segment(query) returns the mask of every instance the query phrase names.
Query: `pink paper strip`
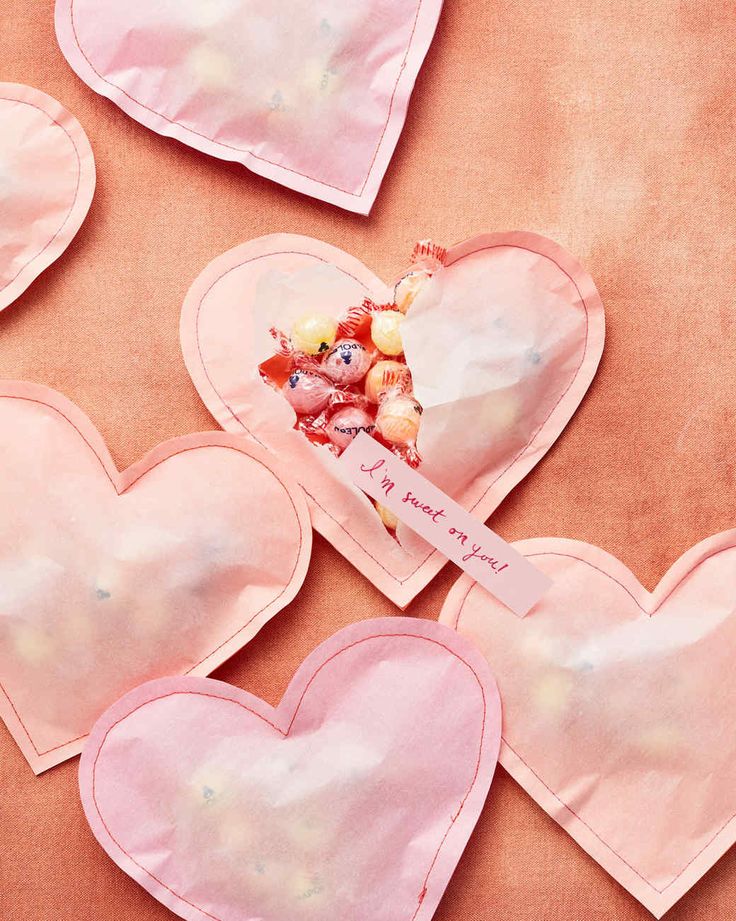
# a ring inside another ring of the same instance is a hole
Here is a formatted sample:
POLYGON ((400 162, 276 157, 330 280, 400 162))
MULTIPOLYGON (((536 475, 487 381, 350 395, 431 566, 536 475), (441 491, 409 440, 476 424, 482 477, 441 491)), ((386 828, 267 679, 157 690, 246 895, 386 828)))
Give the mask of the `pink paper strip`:
POLYGON ((466 572, 520 617, 524 617, 552 585, 551 580, 495 533, 472 517, 457 503, 367 434, 361 432, 340 457, 340 463, 355 485, 395 514, 403 522, 466 572))

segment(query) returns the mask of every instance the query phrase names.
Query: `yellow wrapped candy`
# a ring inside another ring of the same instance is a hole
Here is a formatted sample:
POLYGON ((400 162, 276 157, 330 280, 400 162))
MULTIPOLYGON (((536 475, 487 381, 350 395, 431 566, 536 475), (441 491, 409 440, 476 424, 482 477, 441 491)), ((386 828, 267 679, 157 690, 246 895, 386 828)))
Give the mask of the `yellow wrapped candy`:
POLYGON ((379 503, 376 503, 376 509, 383 524, 388 530, 395 531, 399 521, 398 517, 389 509, 379 503))
POLYGON ((400 280, 395 288, 394 296, 397 309, 405 315, 430 276, 426 271, 415 271, 410 273, 400 280))
POLYGON ((401 333, 401 327, 405 319, 404 314, 397 310, 383 310, 374 314, 371 325, 371 337, 374 344, 384 355, 397 356, 403 353, 403 345, 401 333))
POLYGON ((401 395, 387 399, 380 407, 376 419, 377 432, 390 444, 399 445, 412 445, 416 443, 422 412, 421 406, 411 397, 401 395))
POLYGON ((408 369, 406 365, 400 362, 392 360, 378 361, 369 371, 365 380, 365 394, 368 400, 374 403, 378 403, 380 394, 390 388, 392 384, 397 384, 402 375, 408 375, 408 369))
POLYGON ((311 355, 316 355, 329 350, 335 344, 337 333, 338 323, 334 318, 321 314, 305 314, 294 322, 291 333, 291 344, 296 351, 311 355))

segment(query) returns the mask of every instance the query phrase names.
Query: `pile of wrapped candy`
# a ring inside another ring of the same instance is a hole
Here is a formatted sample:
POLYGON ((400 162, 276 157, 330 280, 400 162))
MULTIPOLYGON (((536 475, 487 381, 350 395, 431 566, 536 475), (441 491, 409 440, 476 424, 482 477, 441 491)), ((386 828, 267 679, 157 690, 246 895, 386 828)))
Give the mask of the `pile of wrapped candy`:
MULTIPOLYGON (((423 408, 413 395, 411 372, 406 363, 402 338, 402 325, 409 310, 426 281, 445 264, 446 250, 424 241, 415 247, 411 268, 395 286, 393 303, 380 305, 366 298, 361 305, 351 308, 339 319, 317 311, 306 313, 297 319, 288 332, 272 329, 277 354, 286 364, 286 379, 279 389, 297 414, 296 427, 316 444, 324 445, 338 456, 361 431, 375 437, 413 467, 420 465, 417 442, 423 408)), ((397 526, 394 516, 379 508, 383 522, 391 531, 397 526)), ((265 379, 275 385, 274 375, 262 366, 265 379)))

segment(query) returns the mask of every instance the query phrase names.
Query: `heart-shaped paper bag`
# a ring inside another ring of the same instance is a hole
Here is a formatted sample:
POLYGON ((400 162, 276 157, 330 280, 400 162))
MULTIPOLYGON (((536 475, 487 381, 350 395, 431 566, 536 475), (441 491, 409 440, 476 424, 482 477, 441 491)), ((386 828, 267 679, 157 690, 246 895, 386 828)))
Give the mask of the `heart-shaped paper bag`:
POLYGON ((162 135, 170 136, 208 154, 242 163, 253 171, 289 187, 356 212, 369 213, 403 127, 411 91, 435 31, 442 0, 365 0, 349 3, 338 0, 212 0, 57 0, 56 29, 61 49, 78 75, 94 90, 111 99, 133 118, 162 135))
POLYGON ((93 723, 111 702, 143 681, 170 674, 206 675, 249 641, 267 621, 293 598, 304 579, 311 548, 311 528, 303 493, 279 469, 266 452, 224 433, 190 435, 162 444, 123 474, 117 471, 100 435, 76 407, 47 388, 23 383, 1 383, 0 394, 0 714, 36 773, 79 753, 93 723))
POLYGON ((500 738, 500 705, 495 683, 481 654, 454 632, 433 622, 383 618, 352 625, 327 641, 303 663, 277 709, 239 689, 208 679, 165 679, 145 684, 111 707, 94 728, 80 764, 81 797, 92 830, 113 861, 162 903, 188 921, 297 921, 427 921, 431 918, 477 821, 494 772, 500 738))
POLYGON ((55 100, 38 90, 20 84, 0 83, 0 311, 22 294, 31 283, 62 254, 78 231, 88 212, 95 188, 95 165, 89 141, 77 120, 55 100))
MULTIPOLYGON (((604 341, 604 310, 592 280, 572 257, 550 240, 528 233, 482 235, 450 249, 444 267, 423 286, 402 327, 405 354, 413 379, 415 395, 424 408, 419 436, 420 472, 483 521, 554 443, 580 403, 596 371, 604 341)), ((262 379, 258 367, 275 353, 269 327, 287 329, 307 309, 339 316, 368 296, 380 304, 393 299, 394 292, 356 259, 318 239, 278 234, 258 239, 227 252, 209 265, 188 292, 182 315, 182 346, 187 367, 203 400, 223 429, 247 435, 276 454, 291 469, 308 494, 315 528, 392 600, 403 608, 433 577, 447 560, 400 524, 396 540, 382 524, 370 500, 347 480, 335 457, 295 429, 296 415, 285 399, 262 379)))
POLYGON ((736 553, 736 531, 730 531, 700 543, 676 562, 652 594, 644 589, 624 565, 598 548, 570 540, 528 540, 514 546, 553 579, 553 587, 524 620, 514 616, 468 578, 460 579, 447 601, 440 619, 477 643, 496 673, 505 706, 501 763, 531 795, 599 863, 658 918, 680 898, 736 840, 736 553))

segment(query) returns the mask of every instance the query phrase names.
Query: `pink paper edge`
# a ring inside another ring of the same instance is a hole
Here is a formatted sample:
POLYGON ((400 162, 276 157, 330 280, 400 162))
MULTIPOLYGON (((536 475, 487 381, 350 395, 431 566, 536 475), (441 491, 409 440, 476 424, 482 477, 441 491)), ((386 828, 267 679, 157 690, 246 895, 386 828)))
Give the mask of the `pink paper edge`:
MULTIPOLYGON (((119 494, 154 467, 175 455, 194 449, 210 446, 231 448, 261 464, 280 482, 293 503, 299 531, 300 550, 291 580, 278 597, 254 616, 240 631, 214 650, 188 674, 195 676, 207 676, 248 643, 268 621, 293 600, 304 582, 310 561, 312 544, 312 530, 304 492, 273 458, 271 454, 257 447, 248 439, 223 432, 205 432, 182 436, 161 443, 124 471, 118 471, 101 436, 92 423, 77 406, 57 392, 38 384, 16 381, 0 381, 0 397, 28 400, 46 405, 56 410, 65 417, 100 460, 119 494)), ((75 739, 51 751, 39 755, 11 701, 0 682, 0 718, 4 721, 16 743, 36 775, 80 753, 84 747, 86 736, 75 739)))
MULTIPOLYGON (((520 457, 497 479, 473 512, 479 520, 486 521, 512 489, 531 471, 561 435, 582 401, 596 373, 604 347, 605 333, 604 308, 592 278, 574 257, 553 241, 531 232, 519 231, 479 235, 449 249, 449 264, 475 251, 491 246, 518 246, 548 257, 573 279, 587 308, 588 331, 583 360, 567 391, 520 457)), ((182 309, 180 325, 181 345, 185 363, 197 391, 215 420, 225 429, 233 417, 212 385, 199 352, 196 334, 196 321, 200 305, 210 288, 226 273, 249 259, 296 249, 332 263, 339 269, 354 276, 369 289, 385 289, 385 285, 372 271, 350 254, 318 239, 292 234, 275 234, 257 238, 230 250, 213 260, 196 279, 187 294, 182 309)), ((385 571, 360 547, 308 496, 314 528, 326 539, 381 592, 403 610, 447 563, 446 558, 436 551, 407 580, 400 582, 385 571)), ((257 441, 236 417, 246 436, 257 441)))
POLYGON ((46 246, 29 261, 10 283, 0 290, 0 311, 12 304, 32 283, 64 253, 82 226, 92 203, 96 184, 96 172, 93 152, 89 140, 81 125, 73 115, 54 98, 32 87, 14 83, 0 83, 0 94, 3 98, 27 104, 39 109, 66 132, 79 158, 79 182, 74 201, 63 225, 46 246))
MULTIPOLYGON (((552 819, 556 821, 584 851, 656 918, 660 918, 694 886, 736 842, 736 816, 731 820, 667 889, 666 895, 658 891, 638 875, 558 799, 502 738, 500 763, 516 781, 552 819)), ((646 617, 654 616, 661 605, 677 586, 694 571, 700 563, 715 553, 736 546, 736 528, 705 539, 687 551, 673 563, 652 592, 645 589, 633 573, 617 558, 598 547, 581 541, 558 538, 540 538, 517 541, 512 545, 526 556, 544 553, 574 557, 614 577, 627 589, 646 617)), ((457 629, 466 599, 477 583, 465 574, 453 585, 440 614, 440 622, 457 629)))
POLYGON ((112 860, 128 875, 159 901, 187 921, 211 921, 211 916, 185 903, 154 880, 119 849, 108 832, 95 804, 93 794, 93 768, 109 728, 146 702, 163 693, 202 690, 242 703, 279 727, 286 728, 312 677, 330 658, 365 638, 396 635, 426 638, 439 643, 471 667, 481 685, 486 702, 486 730, 483 736, 477 777, 457 819, 451 826, 424 881, 426 893, 415 914, 404 921, 429 921, 434 914, 467 844, 485 803, 495 771, 499 750, 501 726, 501 703, 496 683, 486 660, 474 646, 454 631, 434 621, 400 617, 382 617, 352 624, 332 636, 313 651, 300 665, 278 706, 274 708, 248 692, 220 681, 187 677, 158 679, 144 684, 124 696, 103 714, 92 729, 80 760, 79 771, 80 795, 86 818, 96 839, 112 860))
POLYGON ((72 0, 56 0, 55 21, 57 40, 61 51, 76 74, 94 91, 109 99, 136 121, 163 136, 173 138, 199 151, 222 160, 240 163, 252 172, 293 190, 353 212, 368 216, 374 203, 403 129, 413 88, 434 36, 444 0, 421 0, 414 29, 390 104, 385 127, 361 192, 356 194, 343 191, 279 165, 262 160, 249 151, 237 152, 178 123, 173 123, 134 100, 122 90, 107 81, 95 71, 78 44, 72 21, 72 0))

